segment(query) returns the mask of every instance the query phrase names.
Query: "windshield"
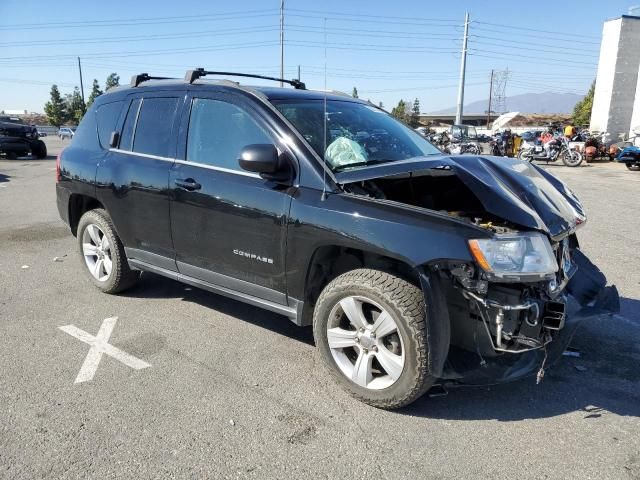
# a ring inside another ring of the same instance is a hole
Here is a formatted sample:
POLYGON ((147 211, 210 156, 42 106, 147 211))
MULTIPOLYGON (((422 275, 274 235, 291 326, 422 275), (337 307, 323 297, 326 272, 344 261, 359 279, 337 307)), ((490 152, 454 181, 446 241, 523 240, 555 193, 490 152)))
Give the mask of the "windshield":
POLYGON ((414 131, 393 118, 382 110, 368 105, 349 101, 326 100, 326 144, 324 139, 325 130, 323 126, 324 100, 306 100, 304 101, 273 101, 276 108, 287 118, 318 154, 335 171, 367 165, 397 161, 427 155, 441 154, 439 150, 414 131))
POLYGON ((477 135, 475 127, 466 125, 453 125, 451 128, 451 133, 453 137, 463 139, 473 139, 473 140, 477 139, 477 135))

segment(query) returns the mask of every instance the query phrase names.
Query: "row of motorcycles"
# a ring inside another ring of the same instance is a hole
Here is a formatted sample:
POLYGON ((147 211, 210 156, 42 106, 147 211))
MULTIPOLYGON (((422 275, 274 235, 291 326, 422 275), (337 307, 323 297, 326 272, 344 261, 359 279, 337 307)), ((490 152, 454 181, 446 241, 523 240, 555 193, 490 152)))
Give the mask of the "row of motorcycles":
POLYGON ((426 136, 430 143, 434 145, 444 153, 455 155, 469 154, 478 155, 482 153, 474 127, 462 125, 453 125, 449 132, 445 131, 438 133, 428 133, 426 136))
POLYGON ((561 127, 556 126, 544 131, 530 131, 516 136, 508 129, 490 136, 478 135, 474 127, 466 125, 453 125, 449 130, 437 133, 422 127, 418 131, 444 153, 454 155, 470 154, 479 155, 483 152, 480 143, 489 143, 489 154, 495 156, 515 157, 527 161, 561 162, 570 167, 578 167, 585 159, 589 161, 597 159, 610 161, 615 160, 626 164, 627 168, 634 170, 640 169, 640 141, 640 130, 637 137, 613 144, 608 133, 593 133, 586 129, 576 131, 570 136, 565 136, 561 127), (545 143, 541 142, 544 135, 552 135, 551 139, 545 143))

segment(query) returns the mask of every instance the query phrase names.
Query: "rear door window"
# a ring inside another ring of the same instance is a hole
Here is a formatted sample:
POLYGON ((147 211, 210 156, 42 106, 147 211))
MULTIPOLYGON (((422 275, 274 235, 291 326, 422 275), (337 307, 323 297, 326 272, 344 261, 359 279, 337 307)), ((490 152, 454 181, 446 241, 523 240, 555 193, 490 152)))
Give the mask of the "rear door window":
POLYGON ((129 151, 132 149, 133 139, 139 108, 142 100, 138 98, 133 100, 130 105, 128 111, 121 137, 119 149, 129 151))
POLYGON ((175 155, 170 151, 173 144, 172 133, 172 129, 179 98, 168 98, 152 97, 143 99, 138 115, 133 142, 133 151, 139 153, 163 157, 172 157, 175 155))

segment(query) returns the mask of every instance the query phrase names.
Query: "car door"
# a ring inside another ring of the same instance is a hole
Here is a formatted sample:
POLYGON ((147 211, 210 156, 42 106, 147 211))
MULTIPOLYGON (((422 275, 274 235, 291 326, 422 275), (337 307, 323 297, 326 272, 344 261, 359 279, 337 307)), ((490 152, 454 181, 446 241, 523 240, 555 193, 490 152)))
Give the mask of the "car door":
POLYGON ((98 169, 97 182, 100 199, 111 216, 125 247, 128 258, 140 261, 171 270, 176 270, 169 215, 168 185, 170 168, 175 158, 176 149, 177 113, 185 92, 173 92, 148 92, 143 98, 140 94, 129 96, 122 118, 118 146, 110 149, 98 169))
POLYGON ((291 189, 241 169, 238 160, 241 149, 250 144, 274 144, 280 148, 275 136, 250 102, 242 97, 224 93, 205 93, 191 95, 180 129, 179 158, 171 168, 170 177, 171 199, 170 204, 172 233, 178 269, 181 274, 269 301, 286 304, 285 263, 287 216, 291 200, 291 189))

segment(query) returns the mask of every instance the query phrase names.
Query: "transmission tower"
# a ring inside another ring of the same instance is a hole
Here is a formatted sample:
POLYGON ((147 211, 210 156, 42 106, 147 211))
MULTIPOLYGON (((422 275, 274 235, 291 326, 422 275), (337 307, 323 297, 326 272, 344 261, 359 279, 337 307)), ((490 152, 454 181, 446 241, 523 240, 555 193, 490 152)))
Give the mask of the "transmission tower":
POLYGON ((507 112, 507 107, 506 86, 511 74, 508 69, 500 71, 495 71, 493 74, 492 90, 491 95, 492 99, 491 104, 491 110, 499 114, 507 112))

